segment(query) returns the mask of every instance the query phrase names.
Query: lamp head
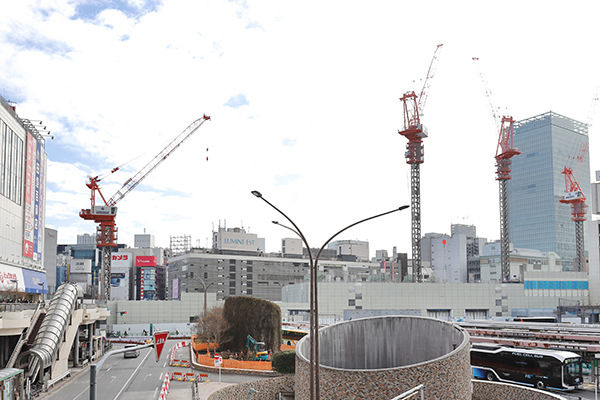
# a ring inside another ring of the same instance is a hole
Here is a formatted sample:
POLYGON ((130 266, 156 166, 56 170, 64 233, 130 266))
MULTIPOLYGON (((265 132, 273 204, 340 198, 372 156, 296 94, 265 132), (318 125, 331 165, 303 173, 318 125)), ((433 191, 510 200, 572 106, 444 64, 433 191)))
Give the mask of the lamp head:
POLYGON ((255 196, 259 198, 262 198, 262 194, 259 192, 255 190, 250 192, 255 196))
POLYGON ((406 205, 399 207, 398 211, 399 210, 403 210, 410 207, 409 205, 406 205))
POLYGON ((278 221, 272 221, 273 224, 277 224, 278 225, 279 224, 278 221))

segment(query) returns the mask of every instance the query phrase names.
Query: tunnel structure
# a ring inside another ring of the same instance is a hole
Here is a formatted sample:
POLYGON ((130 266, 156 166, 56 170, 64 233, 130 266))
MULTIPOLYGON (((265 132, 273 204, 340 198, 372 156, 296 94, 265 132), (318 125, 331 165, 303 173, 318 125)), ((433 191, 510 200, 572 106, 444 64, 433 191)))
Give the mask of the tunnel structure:
MULTIPOLYGON (((468 334, 464 329, 447 322, 430 318, 406 316, 384 316, 343 322, 320 329, 319 333, 320 389, 322 399, 334 399, 393 398, 419 385, 424 384, 425 398, 446 399, 471 399, 471 370, 469 354, 470 347, 468 334)), ((295 387, 296 399, 309 399, 309 370, 310 336, 305 336, 296 348, 296 372, 295 387)))

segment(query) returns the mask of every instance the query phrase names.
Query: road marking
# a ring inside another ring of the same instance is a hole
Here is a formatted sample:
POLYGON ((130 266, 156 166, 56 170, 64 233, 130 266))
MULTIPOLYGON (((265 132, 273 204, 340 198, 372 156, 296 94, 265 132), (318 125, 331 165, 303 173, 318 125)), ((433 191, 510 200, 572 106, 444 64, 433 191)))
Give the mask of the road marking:
POLYGON ((146 355, 131 375, 125 384, 116 396, 115 396, 114 400, 118 400, 118 399, 122 393, 130 383, 141 367, 142 365, 147 359, 152 352, 148 351, 146 355))
POLYGON ((153 398, 156 398, 157 393, 159 388, 156 388, 154 392, 153 398))
POLYGON ((163 372, 161 372, 159 379, 159 381, 162 381, 163 372))
POLYGON ((144 381, 146 381, 146 379, 150 376, 152 376, 152 374, 148 374, 144 377, 144 381))

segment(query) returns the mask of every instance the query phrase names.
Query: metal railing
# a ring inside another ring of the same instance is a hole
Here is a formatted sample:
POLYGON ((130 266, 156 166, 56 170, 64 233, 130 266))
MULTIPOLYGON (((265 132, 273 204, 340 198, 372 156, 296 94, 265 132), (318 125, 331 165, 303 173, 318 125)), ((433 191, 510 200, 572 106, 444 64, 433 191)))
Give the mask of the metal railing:
POLYGON ((420 394, 420 400, 424 400, 424 389, 423 391, 424 386, 425 385, 421 384, 412 389, 409 390, 390 400, 408 400, 417 399, 419 394, 420 394))

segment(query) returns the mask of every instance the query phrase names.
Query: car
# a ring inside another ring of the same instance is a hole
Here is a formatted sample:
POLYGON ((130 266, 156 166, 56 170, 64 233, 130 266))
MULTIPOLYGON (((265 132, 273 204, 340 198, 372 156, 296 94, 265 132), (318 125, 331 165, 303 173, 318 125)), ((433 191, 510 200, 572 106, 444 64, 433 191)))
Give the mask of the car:
MULTIPOLYGON (((122 354, 124 354, 124 358, 137 358, 140 354, 139 350, 128 350, 130 351, 126 351, 122 354)), ((126 345, 125 348, 135 347, 138 345, 126 345)))

